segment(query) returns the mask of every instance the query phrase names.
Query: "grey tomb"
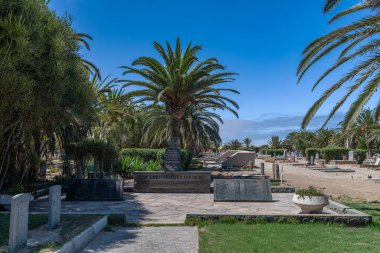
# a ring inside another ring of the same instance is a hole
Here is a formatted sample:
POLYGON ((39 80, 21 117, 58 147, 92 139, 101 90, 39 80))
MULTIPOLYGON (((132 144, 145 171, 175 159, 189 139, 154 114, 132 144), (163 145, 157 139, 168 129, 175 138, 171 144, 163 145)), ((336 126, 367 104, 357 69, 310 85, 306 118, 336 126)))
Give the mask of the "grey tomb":
POLYGON ((266 164, 262 163, 260 165, 261 174, 264 175, 265 175, 265 165, 266 164))
POLYGON ((33 201, 33 196, 28 193, 22 193, 24 194, 19 194, 12 197, 11 204, 10 224, 9 231, 9 238, 8 249, 9 253, 13 253, 27 246, 28 230, 28 225, 29 203, 32 199, 33 201))
POLYGON ((48 226, 49 230, 52 230, 59 226, 60 222, 60 218, 61 200, 61 187, 60 185, 56 185, 49 188, 49 205, 48 222, 48 226))
POLYGON ((269 179, 214 179, 214 201, 226 201, 257 202, 268 202, 272 201, 272 197, 269 179))

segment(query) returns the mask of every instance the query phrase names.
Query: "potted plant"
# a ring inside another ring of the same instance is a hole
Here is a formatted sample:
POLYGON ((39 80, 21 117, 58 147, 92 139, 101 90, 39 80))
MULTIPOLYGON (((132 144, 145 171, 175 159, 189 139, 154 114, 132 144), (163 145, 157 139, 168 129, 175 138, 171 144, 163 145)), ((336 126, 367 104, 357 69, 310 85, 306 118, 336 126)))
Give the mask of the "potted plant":
POLYGON ((323 207, 327 206, 329 203, 327 196, 321 191, 312 186, 308 187, 310 188, 305 189, 301 188, 296 190, 294 195, 293 198, 293 202, 298 206, 301 208, 303 214, 318 213, 322 213, 323 209, 323 207))

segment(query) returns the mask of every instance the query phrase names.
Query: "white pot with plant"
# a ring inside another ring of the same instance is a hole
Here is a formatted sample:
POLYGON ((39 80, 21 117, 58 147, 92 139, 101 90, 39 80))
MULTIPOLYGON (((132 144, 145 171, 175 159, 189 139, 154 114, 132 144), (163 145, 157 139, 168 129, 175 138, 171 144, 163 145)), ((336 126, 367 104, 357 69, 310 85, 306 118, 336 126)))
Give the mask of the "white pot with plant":
POLYGON ((303 214, 318 213, 322 213, 324 207, 328 205, 329 204, 328 197, 321 191, 312 186, 308 187, 310 188, 304 189, 297 189, 293 197, 293 202, 298 206, 301 208, 303 214))

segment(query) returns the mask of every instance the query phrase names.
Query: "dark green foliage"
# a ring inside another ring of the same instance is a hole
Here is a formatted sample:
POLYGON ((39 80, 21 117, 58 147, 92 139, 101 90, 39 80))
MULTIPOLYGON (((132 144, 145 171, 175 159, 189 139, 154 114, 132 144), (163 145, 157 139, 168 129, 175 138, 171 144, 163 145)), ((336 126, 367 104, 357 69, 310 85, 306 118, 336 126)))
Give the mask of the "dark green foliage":
MULTIPOLYGON (((132 148, 128 148, 127 149, 123 149, 120 153, 121 157, 131 156, 132 157, 139 157, 146 163, 150 162, 151 161, 155 161, 159 163, 163 166, 164 162, 165 149, 148 149, 132 148)), ((190 151, 186 150, 181 150, 181 168, 186 170, 189 166, 191 162, 192 158, 192 154, 190 151)))
POLYGON ((36 179, 40 161, 44 153, 52 150, 55 143, 64 143, 74 136, 79 137, 85 135, 92 118, 92 112, 95 95, 90 88, 89 73, 79 52, 81 45, 78 39, 80 37, 71 27, 71 19, 59 17, 49 9, 45 0, 0 0, 0 7, 0 104, 0 164, 0 191, 17 183, 25 183, 36 179))
POLYGON ((355 157, 359 164, 362 164, 365 159, 367 158, 367 150, 365 149, 358 149, 354 150, 354 153, 355 157))
POLYGON ((260 149, 260 152, 264 153, 262 154, 267 154, 272 156, 272 157, 274 156, 283 155, 284 151, 284 149, 260 149))
POLYGON ((343 147, 331 146, 327 146, 327 147, 320 149, 321 154, 326 161, 327 162, 329 162, 331 160, 342 160, 343 158, 343 156, 347 156, 349 149, 343 147))
POLYGON ((107 142, 102 140, 92 139, 84 139, 83 141, 74 143, 70 143, 65 146, 66 155, 71 158, 75 160, 78 168, 76 173, 83 173, 82 169, 84 169, 83 160, 90 157, 94 158, 95 172, 111 172, 112 165, 117 157, 118 153, 116 149, 113 144, 107 142))
POLYGON ((315 159, 317 153, 319 153, 320 149, 316 148, 307 148, 305 152, 306 152, 306 155, 310 161, 311 157, 312 155, 315 159))
POLYGON ((240 150, 250 151, 258 153, 260 149, 260 147, 256 147, 252 146, 248 148, 240 148, 240 150))

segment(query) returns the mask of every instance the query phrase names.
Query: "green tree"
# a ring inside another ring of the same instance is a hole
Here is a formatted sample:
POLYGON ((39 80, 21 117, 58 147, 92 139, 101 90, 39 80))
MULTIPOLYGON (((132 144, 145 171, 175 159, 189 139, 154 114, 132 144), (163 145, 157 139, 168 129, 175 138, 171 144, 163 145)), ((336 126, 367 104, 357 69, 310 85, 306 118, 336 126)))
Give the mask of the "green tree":
POLYGON ((251 146, 252 141, 253 140, 247 137, 243 139, 243 142, 247 149, 248 148, 251 146))
POLYGON ((283 141, 278 137, 280 136, 271 136, 271 138, 267 143, 270 148, 274 149, 278 149, 282 147, 283 141))
POLYGON ((90 85, 88 65, 79 52, 83 45, 79 38, 86 39, 71 28, 71 19, 59 17, 49 9, 45 0, 1 0, 0 5, 0 97, 0 115, 1 119, 0 126, 0 190, 19 183, 35 180, 41 160, 46 154, 49 147, 54 148, 56 143, 64 143, 86 136, 94 119, 93 109, 96 99, 90 85))
POLYGON ((221 94, 223 92, 239 93, 236 90, 216 87, 219 84, 232 82, 234 73, 224 71, 225 67, 214 58, 207 59, 201 62, 196 54, 201 50, 201 46, 192 46, 190 43, 183 52, 179 38, 176 42, 174 50, 167 41, 166 48, 157 42, 153 43, 154 47, 161 57, 163 62, 151 57, 140 57, 132 63, 132 67, 122 66, 126 70, 123 74, 137 74, 142 79, 134 80, 122 80, 125 82, 124 87, 134 86, 139 88, 126 94, 129 97, 137 98, 139 102, 146 102, 148 105, 163 104, 167 113, 169 118, 171 139, 170 146, 175 147, 180 147, 180 136, 181 122, 189 106, 201 104, 210 108, 217 109, 228 110, 237 116, 235 109, 239 109, 237 103, 231 99, 221 94))
MULTIPOLYGON (((346 92, 338 101, 331 111, 326 121, 323 126, 328 122, 337 111, 355 91, 362 87, 356 100, 353 102, 345 116, 342 126, 345 131, 353 125, 364 107, 372 96, 377 92, 380 79, 379 65, 378 61, 379 57, 378 49, 380 45, 380 42, 377 37, 380 30, 379 1, 367 0, 339 13, 332 18, 330 24, 348 15, 361 12, 365 15, 360 19, 355 21, 351 24, 338 28, 327 34, 315 40, 307 46, 303 53, 303 58, 299 65, 297 72, 300 81, 304 75, 314 64, 334 50, 340 50, 336 61, 320 77, 313 86, 312 91, 316 88, 326 76, 332 73, 338 68, 349 62, 354 62, 354 66, 344 75, 323 93, 321 97, 311 106, 304 118, 301 126, 305 128, 323 103, 336 91, 341 88, 345 88, 346 92)), ((327 0, 323 11, 329 11, 340 2, 336 0, 327 0)), ((376 108, 376 117, 380 117, 380 101, 376 108)))
POLYGON ((234 140, 230 140, 224 147, 226 149, 236 150, 240 148, 241 148, 242 144, 238 139, 232 139, 234 140))

